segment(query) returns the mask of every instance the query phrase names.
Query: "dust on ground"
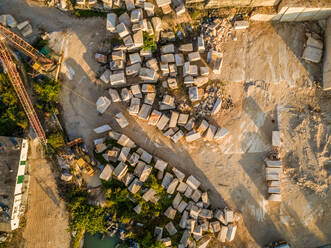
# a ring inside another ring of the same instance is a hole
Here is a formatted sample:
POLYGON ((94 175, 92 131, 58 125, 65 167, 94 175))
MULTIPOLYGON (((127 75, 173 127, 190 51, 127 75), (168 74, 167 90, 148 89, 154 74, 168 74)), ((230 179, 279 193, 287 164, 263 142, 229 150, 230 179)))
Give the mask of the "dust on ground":
POLYGON ((45 159, 42 155, 41 145, 37 142, 32 141, 31 144, 30 155, 28 160, 30 177, 29 198, 28 210, 25 216, 26 220, 26 225, 23 232, 24 247, 29 248, 42 248, 49 247, 60 248, 69 247, 70 243, 70 234, 68 231, 68 215, 65 202, 60 198, 57 191, 57 187, 52 170, 52 164, 45 159))
POLYGON ((194 174, 202 183, 202 187, 208 191, 215 207, 223 207, 227 205, 243 214, 235 241, 230 247, 261 247, 271 241, 282 239, 286 240, 294 247, 313 247, 331 243, 331 224, 330 219, 331 195, 328 189, 330 177, 328 169, 322 167, 320 162, 330 155, 330 116, 326 113, 330 107, 330 94, 322 95, 321 90, 311 86, 314 80, 318 80, 320 67, 307 64, 300 59, 300 54, 304 41, 305 24, 276 24, 256 23, 247 30, 238 35, 238 40, 224 45, 224 69, 220 79, 226 82, 225 91, 231 96, 235 107, 224 111, 214 117, 214 121, 228 129, 231 134, 221 143, 199 141, 189 145, 183 141, 176 144, 172 143, 153 127, 128 115, 121 104, 112 104, 104 115, 99 115, 94 104, 100 95, 109 96, 106 87, 96 82, 95 73, 100 67, 94 60, 94 52, 107 50, 108 46, 104 20, 97 18, 83 20, 73 19, 54 9, 25 6, 24 11, 13 9, 21 0, 7 1, 7 13, 13 13, 22 20, 30 18, 34 27, 42 25, 47 32, 59 32, 59 41, 64 37, 68 38, 64 62, 75 71, 73 80, 65 79, 62 86, 61 101, 66 131, 72 138, 83 137, 91 151, 93 139, 101 137, 93 132, 93 128, 108 123, 116 130, 123 132, 143 148, 180 169, 187 174, 194 174), (286 169, 282 179, 282 194, 283 200, 280 204, 268 203, 265 199, 267 189, 265 180, 263 160, 271 147, 271 131, 277 128, 277 123, 281 131, 284 148, 282 152, 286 169), (113 118, 114 113, 122 110, 129 121, 129 127, 121 130, 113 118), (304 177, 315 186, 303 188, 299 179, 304 177), (310 111, 315 112, 308 115, 304 114, 310 111))

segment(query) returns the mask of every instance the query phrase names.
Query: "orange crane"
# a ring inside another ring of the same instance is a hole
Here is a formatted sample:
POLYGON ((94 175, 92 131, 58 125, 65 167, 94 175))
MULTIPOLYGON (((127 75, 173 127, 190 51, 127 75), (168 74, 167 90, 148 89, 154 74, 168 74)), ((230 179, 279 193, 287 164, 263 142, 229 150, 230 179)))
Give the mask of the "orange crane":
POLYGON ((45 133, 41 125, 38 117, 34 109, 31 101, 29 95, 28 95, 12 57, 9 52, 6 44, 6 40, 10 41, 10 42, 29 56, 37 63, 46 70, 50 68, 54 65, 54 61, 46 57, 24 40, 1 25, 0 26, 0 57, 3 66, 23 107, 23 108, 36 135, 42 144, 46 145, 47 141, 45 133))
POLYGON ((36 63, 33 67, 37 71, 41 65, 45 71, 47 71, 54 65, 54 61, 41 53, 36 49, 20 37, 6 28, 2 25, 0 23, 0 34, 8 41, 27 55, 36 63))

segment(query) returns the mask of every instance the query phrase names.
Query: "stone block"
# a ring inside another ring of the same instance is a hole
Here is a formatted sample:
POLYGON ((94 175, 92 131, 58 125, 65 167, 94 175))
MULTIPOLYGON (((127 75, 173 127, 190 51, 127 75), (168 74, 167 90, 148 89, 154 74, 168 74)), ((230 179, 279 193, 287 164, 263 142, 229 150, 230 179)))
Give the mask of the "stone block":
POLYGON ((159 120, 156 125, 159 130, 163 130, 166 126, 168 123, 170 119, 165 115, 163 114, 159 120))
POLYGON ((139 53, 131 53, 133 54, 129 54, 130 63, 132 64, 141 63, 142 61, 140 56, 139 53))
POLYGON ((126 7, 127 10, 130 11, 134 9, 135 8, 134 1, 132 0, 124 0, 126 7))
POLYGON ((150 174, 152 171, 152 167, 149 165, 145 165, 143 170, 139 178, 139 179, 141 182, 145 182, 148 178, 150 174))
POLYGON ((120 96, 119 95, 117 90, 115 89, 109 89, 109 95, 111 96, 111 100, 114 102, 120 102, 121 100, 120 96))
POLYGON ((120 180, 124 177, 128 170, 128 166, 122 162, 120 162, 116 167, 114 170, 114 172, 113 172, 115 177, 119 180, 120 180))
POLYGON ((177 208, 178 212, 182 213, 184 211, 188 205, 183 199, 178 206, 177 208))
POLYGON ((226 223, 230 223, 234 222, 234 212, 232 210, 225 208, 224 211, 224 216, 226 223))
POLYGON ((199 61, 201 59, 200 54, 199 52, 192 52, 188 54, 188 60, 191 62, 199 61))
POLYGON ((220 74, 221 72, 221 71, 223 60, 222 58, 217 58, 214 64, 213 69, 213 73, 216 74, 220 74))
POLYGON ((236 233, 237 229, 237 225, 232 224, 228 225, 227 238, 227 240, 230 242, 234 240, 236 233))
MULTIPOLYGON (((127 26, 125 27, 130 27, 131 25, 131 21, 130 17, 127 12, 124 12, 124 13, 120 15, 118 19, 119 19, 119 23, 123 23, 127 26)), ((134 6, 133 7, 134 9, 134 6)))
POLYGON ((139 191, 143 184, 141 184, 143 183, 138 180, 140 179, 135 178, 128 188, 128 189, 131 193, 135 194, 139 191))
POLYGON ((205 138, 210 141, 212 141, 214 138, 214 136, 216 132, 217 128, 213 125, 209 125, 209 127, 206 132, 205 138))
POLYGON ((280 131, 272 131, 272 146, 276 146, 279 147, 281 142, 280 141, 280 131))
POLYGON ((122 147, 122 148, 119 155, 118 160, 118 161, 125 162, 128 158, 130 150, 130 148, 126 147, 122 147))
POLYGON ((176 132, 171 138, 174 143, 177 143, 183 136, 184 138, 184 134, 182 130, 180 130, 176 132))
POLYGON ((176 168, 174 166, 172 170, 175 175, 178 179, 180 181, 184 180, 185 176, 185 174, 176 168))
POLYGON ((281 195, 279 194, 270 194, 267 199, 269 201, 281 202, 281 195))
POLYGON ((147 93, 145 97, 144 102, 146 104, 153 105, 156 95, 156 93, 147 93))
POLYGON ((109 106, 110 106, 111 102, 107 97, 103 96, 99 97, 96 103, 97 107, 98 108, 96 108, 98 112, 102 114, 106 111, 109 106))
POLYGON ((162 31, 162 22, 160 18, 158 17, 153 17, 152 20, 152 24, 156 32, 158 32, 162 31))
POLYGON ((162 54, 161 57, 161 62, 168 63, 174 63, 175 61, 175 59, 174 54, 162 54))
POLYGON ((127 27, 124 23, 121 23, 116 26, 116 31, 122 39, 128 35, 129 35, 129 31, 127 27))
POLYGON ((184 211, 184 212, 179 223, 180 228, 185 229, 187 225, 188 216, 188 212, 186 211, 184 211))
POLYGON ((226 242, 227 233, 228 231, 228 227, 226 226, 221 226, 221 231, 218 233, 217 238, 219 241, 224 243, 225 242, 226 242))
POLYGON ((128 126, 129 124, 127 120, 123 114, 124 113, 120 112, 116 114, 115 117, 116 122, 118 123, 121 128, 124 128, 128 126))
POLYGON ((175 60, 176 66, 183 66, 184 64, 184 55, 182 54, 175 54, 175 60))
POLYGON ((198 101, 199 99, 198 88, 196 87, 190 87, 189 90, 189 97, 192 102, 198 101))
POLYGON ((186 198, 190 198, 193 192, 193 189, 190 187, 188 185, 185 191, 184 195, 186 198))
POLYGON ((196 189, 198 190, 195 190, 191 196, 191 197, 194 202, 198 202, 200 199, 202 194, 200 190, 196 189))
POLYGON ((167 172, 166 173, 162 181, 161 186, 166 189, 167 189, 170 184, 171 183, 173 179, 173 175, 167 172))
POLYGON ((170 222, 165 225, 165 227, 169 234, 171 236, 175 235, 177 232, 177 228, 176 230, 175 226, 171 220, 170 222))
POLYGON ((183 247, 187 247, 189 242, 190 236, 190 232, 186 230, 183 232, 183 234, 180 240, 180 244, 184 245, 183 246, 183 247))
POLYGON ((182 52, 193 52, 193 47, 192 43, 186 43, 188 44, 184 44, 180 45, 179 49, 178 50, 182 52))
POLYGON ((143 84, 141 90, 143 93, 155 93, 155 86, 151 84, 143 84))
POLYGON ((175 52, 175 48, 174 44, 168 44, 161 47, 161 53, 164 54, 173 53, 175 52))
POLYGON ((221 227, 220 222, 218 221, 213 221, 215 222, 210 222, 210 226, 209 228, 212 233, 216 233, 220 231, 221 227))
POLYGON ((111 75, 110 76, 110 82, 112 86, 117 86, 126 84, 126 78, 124 72, 118 72, 120 73, 115 73, 111 75))
POLYGON ((111 178, 114 168, 113 166, 107 164, 101 173, 99 177, 102 180, 108 181, 110 178, 111 180, 111 178))
POLYGON ((137 115, 139 113, 140 105, 140 99, 138 98, 133 97, 132 99, 131 97, 131 102, 128 110, 130 115, 137 115))
POLYGON ((124 134, 122 134, 118 140, 117 143, 122 146, 125 146, 129 148, 133 148, 135 147, 135 143, 128 137, 124 134))
POLYGON ((235 21, 234 24, 234 29, 237 30, 247 29, 249 26, 249 22, 247 21, 235 21))
POLYGON ((220 111, 222 102, 222 98, 218 98, 214 104, 212 111, 211 110, 211 115, 215 115, 220 111))
POLYGON ((169 194, 173 194, 174 193, 179 182, 180 181, 176 178, 172 180, 167 189, 167 193, 169 194))
POLYGON ((151 114, 149 118, 148 123, 149 125, 156 126, 157 124, 157 123, 161 117, 162 113, 154 109, 151 114))
POLYGON ((177 189, 178 192, 183 193, 186 191, 187 187, 188 187, 186 183, 181 181, 178 186, 177 189))
POLYGON ((186 184, 190 187, 195 190, 197 190, 201 183, 192 175, 188 177, 186 181, 186 184))
POLYGON ((304 50, 302 57, 304 59, 310 61, 314 63, 319 63, 321 60, 323 54, 323 50, 321 49, 309 46, 307 46, 304 50))
POLYGON ((172 220, 175 218, 176 214, 177 211, 170 206, 171 207, 168 207, 166 211, 165 210, 164 215, 168 218, 172 220))
POLYGON ((116 27, 118 23, 117 15, 114 13, 109 13, 107 14, 106 29, 111 32, 115 32, 116 31, 116 27))
POLYGON ((171 116, 169 124, 169 127, 172 128, 177 126, 177 122, 179 115, 179 113, 175 111, 171 111, 171 116))
POLYGON ((121 93, 121 95, 122 101, 127 102, 131 99, 132 95, 130 91, 126 88, 122 88, 121 93))

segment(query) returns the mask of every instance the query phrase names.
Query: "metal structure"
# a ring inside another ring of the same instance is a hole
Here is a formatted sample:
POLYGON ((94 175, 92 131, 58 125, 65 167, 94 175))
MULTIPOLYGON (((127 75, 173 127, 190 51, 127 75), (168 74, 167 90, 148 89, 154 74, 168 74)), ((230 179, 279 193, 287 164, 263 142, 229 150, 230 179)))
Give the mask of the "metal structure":
POLYGON ((45 61, 47 64, 49 61, 53 62, 43 55, 29 44, 19 37, 11 32, 0 25, 0 34, 3 34, 4 29, 6 33, 1 37, 0 35, 0 57, 3 66, 9 78, 20 101, 27 116, 32 127, 35 132, 38 139, 40 140, 42 144, 46 145, 47 141, 45 133, 41 125, 32 103, 28 95, 12 57, 9 52, 5 40, 6 38, 10 40, 13 44, 21 49, 35 60, 38 61, 45 61))
POLYGON ((27 55, 29 56, 35 61, 39 63, 46 69, 50 68, 54 63, 54 61, 41 53, 24 40, 14 33, 0 24, 0 32, 6 39, 7 40, 11 42, 11 44, 15 46, 27 55))

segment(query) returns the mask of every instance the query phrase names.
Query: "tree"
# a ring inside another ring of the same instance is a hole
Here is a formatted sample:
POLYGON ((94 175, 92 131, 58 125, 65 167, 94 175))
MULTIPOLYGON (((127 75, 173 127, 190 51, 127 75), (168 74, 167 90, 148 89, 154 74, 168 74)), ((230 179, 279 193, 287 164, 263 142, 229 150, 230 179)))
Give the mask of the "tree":
POLYGON ((86 191, 78 190, 74 190, 70 197, 69 210, 70 208, 70 220, 69 224, 71 232, 76 231, 77 233, 74 239, 73 238, 74 247, 78 247, 80 239, 85 231, 91 233, 92 235, 96 233, 102 233, 106 232, 105 221, 104 217, 105 213, 104 209, 100 207, 93 206, 88 204, 88 200, 87 199, 88 195, 86 191))
POLYGON ((42 109, 42 110, 47 112, 49 111, 53 111, 54 107, 53 108, 54 105, 58 100, 59 95, 60 91, 60 84, 56 81, 52 79, 48 80, 45 80, 33 83, 33 87, 34 89, 37 94, 39 99, 38 104, 42 109))
POLYGON ((14 89, 6 74, 0 73, 0 135, 11 135, 21 129, 25 129, 28 125, 28 121, 14 89))

